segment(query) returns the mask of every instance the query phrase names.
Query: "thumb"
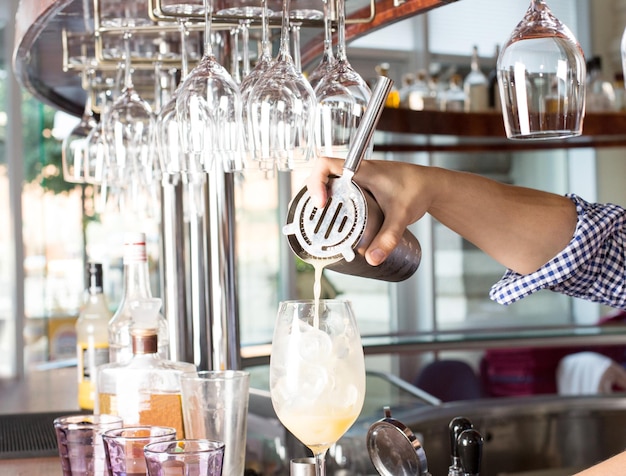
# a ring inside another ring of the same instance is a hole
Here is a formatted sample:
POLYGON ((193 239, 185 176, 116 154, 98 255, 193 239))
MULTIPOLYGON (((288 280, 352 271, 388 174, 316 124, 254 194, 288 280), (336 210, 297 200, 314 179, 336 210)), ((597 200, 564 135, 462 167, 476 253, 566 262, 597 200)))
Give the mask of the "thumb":
POLYGON ((404 232, 404 227, 393 226, 383 224, 383 226, 379 232, 374 238, 367 249, 365 255, 365 257, 368 263, 373 266, 378 266, 390 255, 399 243, 404 232))

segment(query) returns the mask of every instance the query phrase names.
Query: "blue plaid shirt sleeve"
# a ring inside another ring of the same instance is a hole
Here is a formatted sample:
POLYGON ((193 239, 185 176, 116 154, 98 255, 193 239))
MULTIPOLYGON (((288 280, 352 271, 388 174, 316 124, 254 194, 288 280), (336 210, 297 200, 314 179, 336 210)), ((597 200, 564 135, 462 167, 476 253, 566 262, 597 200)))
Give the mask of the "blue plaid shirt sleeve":
POLYGON ((581 298, 626 310, 626 209, 612 204, 596 204, 587 202, 575 195, 567 195, 576 205, 578 220, 573 238, 565 249, 538 270, 530 274, 522 275, 509 270, 504 275, 491 289, 489 298, 501 304, 508 305, 542 289, 547 289, 567 295, 581 298))

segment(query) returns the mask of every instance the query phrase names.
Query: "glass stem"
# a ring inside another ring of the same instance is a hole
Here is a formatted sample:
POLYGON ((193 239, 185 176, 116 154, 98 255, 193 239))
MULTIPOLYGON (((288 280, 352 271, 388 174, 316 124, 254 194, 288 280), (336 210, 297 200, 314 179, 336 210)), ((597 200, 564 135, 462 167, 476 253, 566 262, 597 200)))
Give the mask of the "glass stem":
POLYGON ((187 43, 189 33, 186 25, 185 20, 179 20, 179 25, 181 40, 181 80, 187 76, 188 70, 187 43))
POLYGON ((204 29, 204 52, 205 56, 213 56, 212 47, 212 42, 211 38, 212 32, 212 0, 204 0, 204 22, 205 20, 204 29))
POLYGON ((261 54, 263 55, 267 54, 268 56, 271 55, 270 49, 269 34, 269 24, 268 26, 269 18, 267 4, 267 0, 262 0, 262 26, 261 47, 262 49, 261 54))
POLYGON ((337 56, 338 60, 343 61, 347 58, 346 50, 345 31, 345 0, 337 0, 338 28, 338 35, 337 56))
POLYGON ((289 45, 289 40, 290 20, 289 16, 290 6, 290 0, 283 0, 282 19, 281 29, 280 48, 280 53, 281 57, 286 58, 286 57, 291 58, 290 54, 289 45))
POLYGON ((324 55, 328 58, 333 58, 332 39, 332 18, 331 11, 332 11, 330 2, 333 0, 323 0, 324 22, 324 55))
POLYGON ((294 64, 298 72, 301 72, 300 35, 301 23, 295 22, 291 24, 292 41, 293 53, 294 64))
POLYGON ((124 34, 124 47, 125 51, 124 56, 124 88, 129 89, 133 88, 132 77, 132 66, 131 59, 130 40, 132 36, 131 32, 127 30, 124 34))
POLYGON ((239 34, 240 26, 232 28, 230 33, 231 39, 231 76, 238 85, 241 81, 240 73, 239 54, 239 34))
POLYGON ((241 29, 242 39, 242 68, 241 75, 243 80, 250 72, 249 46, 249 30, 250 20, 242 20, 240 25, 241 29))
POLYGON ((326 464, 325 460, 326 454, 326 449, 325 451, 318 453, 315 454, 315 468, 316 476, 326 476, 326 464))

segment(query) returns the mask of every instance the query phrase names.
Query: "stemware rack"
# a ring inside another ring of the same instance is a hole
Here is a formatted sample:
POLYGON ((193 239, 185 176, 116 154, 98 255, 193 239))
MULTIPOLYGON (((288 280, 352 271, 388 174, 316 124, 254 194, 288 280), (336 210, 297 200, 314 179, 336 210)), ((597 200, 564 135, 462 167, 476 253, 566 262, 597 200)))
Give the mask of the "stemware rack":
MULTIPOLYGON (((150 0, 149 11, 153 12, 148 24, 125 27, 101 26, 98 16, 99 0, 21 0, 16 17, 14 68, 19 81, 38 99, 70 114, 81 116, 85 101, 85 92, 79 72, 87 68, 94 69, 101 75, 110 76, 117 70, 120 56, 104 54, 107 41, 121 37, 124 31, 131 28, 134 36, 147 38, 158 37, 171 49, 175 49, 181 21, 185 22, 191 35, 203 35, 204 14, 166 15, 159 13, 159 0, 150 0)), ((348 41, 380 27, 446 4, 450 0, 346 0, 346 37, 348 41)), ((313 65, 321 53, 323 46, 323 20, 302 19, 297 21, 302 25, 302 68, 313 65)), ((238 25, 240 21, 250 21, 251 37, 260 30, 260 18, 237 15, 213 15, 214 30, 223 34, 225 49, 229 48, 227 35, 222 33, 238 25)), ((140 77, 143 73, 149 77, 154 74, 155 63, 175 64, 181 60, 174 55, 163 55, 157 50, 152 56, 133 58, 133 67, 140 77)), ((269 19, 271 30, 278 30, 281 18, 277 16, 269 19)), ((292 9, 299 9, 298 2, 305 2, 310 9, 311 0, 292 0, 292 9)), ((236 6, 237 0, 227 0, 229 6, 236 6)), ((312 0, 319 3, 318 9, 322 11, 322 0, 312 0)))

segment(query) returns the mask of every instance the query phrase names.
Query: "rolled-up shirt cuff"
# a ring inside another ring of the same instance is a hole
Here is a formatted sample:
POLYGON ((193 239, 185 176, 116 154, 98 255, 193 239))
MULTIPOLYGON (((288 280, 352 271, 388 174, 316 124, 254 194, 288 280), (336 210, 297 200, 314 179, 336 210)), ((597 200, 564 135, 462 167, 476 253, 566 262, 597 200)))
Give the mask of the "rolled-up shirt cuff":
POLYGON ((626 232, 625 227, 626 216, 624 208, 611 204, 595 204, 587 202, 575 195, 567 195, 576 205, 578 219, 574 235, 567 247, 543 266, 533 273, 522 275, 511 270, 507 270, 502 278, 491 289, 489 298, 501 304, 508 305, 540 290, 547 289, 568 295, 623 308, 626 303, 626 294, 624 290, 624 280, 626 268, 625 257, 626 232))

